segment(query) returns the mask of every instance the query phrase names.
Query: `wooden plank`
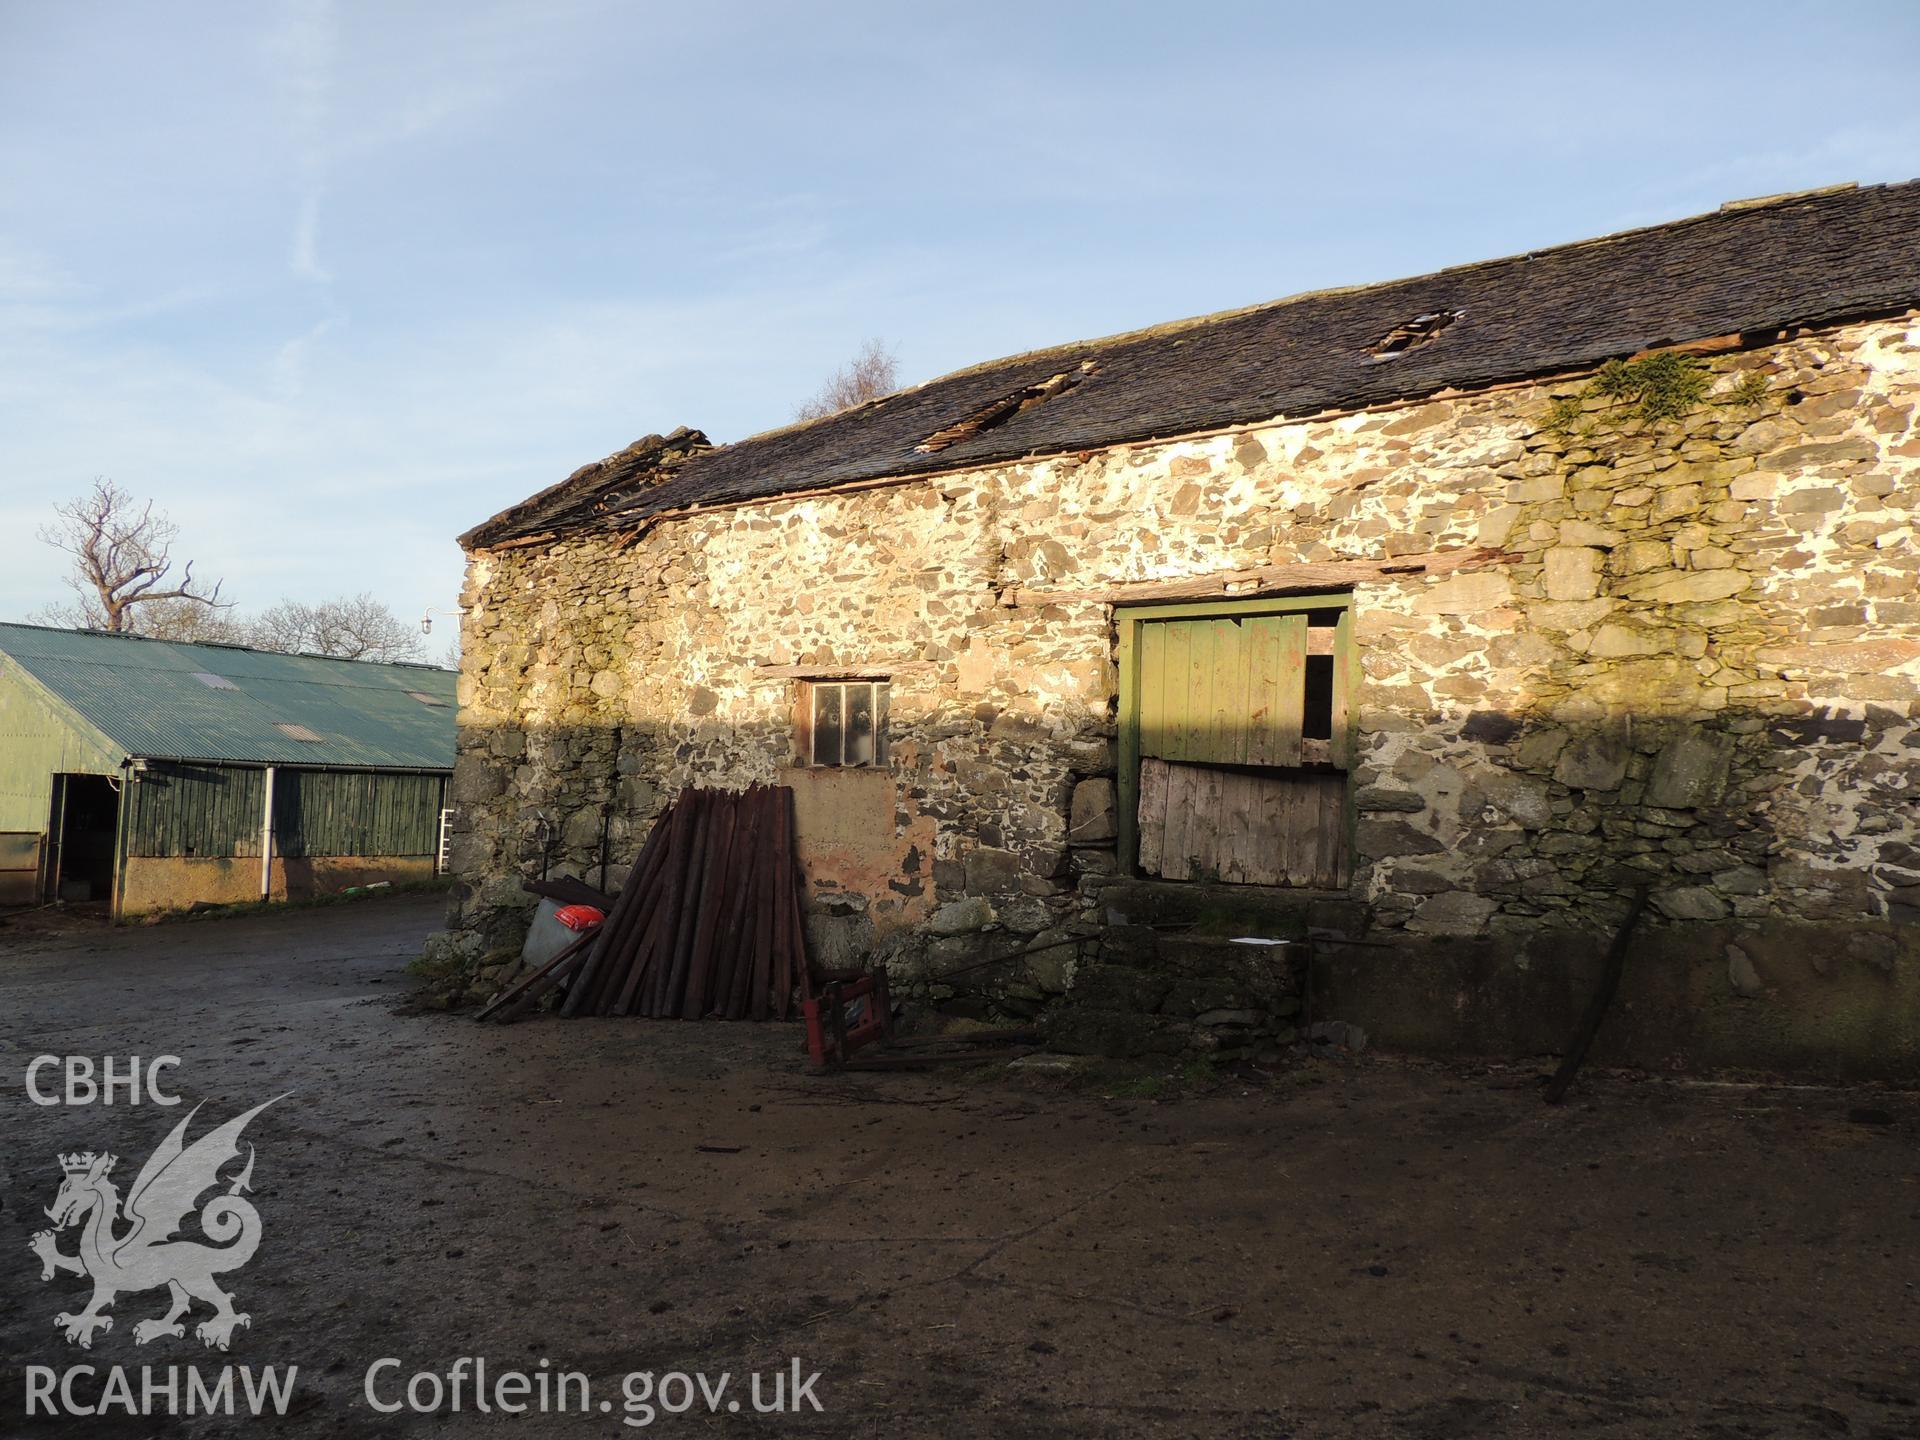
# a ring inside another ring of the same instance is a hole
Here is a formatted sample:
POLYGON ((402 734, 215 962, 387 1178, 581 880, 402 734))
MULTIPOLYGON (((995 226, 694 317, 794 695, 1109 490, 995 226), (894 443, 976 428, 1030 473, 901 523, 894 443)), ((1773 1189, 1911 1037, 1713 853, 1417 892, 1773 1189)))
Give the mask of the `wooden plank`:
POLYGON ((1292 883, 1303 888, 1323 888, 1329 861, 1329 849, 1323 826, 1323 790, 1318 776, 1309 773, 1298 775, 1295 788, 1295 822, 1299 845, 1299 863, 1292 883))
MULTIPOLYGON (((778 892, 778 876, 774 865, 775 849, 770 843, 761 849, 758 859, 758 883, 756 935, 757 939, 751 974, 748 1015, 752 1020, 765 1020, 770 1017, 773 977, 773 961, 778 931, 778 914, 776 904, 778 892)), ((777 823, 773 792, 763 788, 760 803, 771 842, 773 826, 777 823)))
POLYGON ((1120 604, 1213 599, 1238 599, 1340 588, 1399 576, 1426 577, 1514 562, 1519 556, 1491 548, 1477 547, 1384 559, 1268 565, 1168 581, 1120 582, 1096 589, 1050 590, 1009 587, 1000 592, 1000 605, 1011 608, 1082 603, 1120 604))
POLYGON ((1163 707, 1166 729, 1159 755, 1170 762, 1188 759, 1187 743, 1192 731, 1191 722, 1193 699, 1189 686, 1191 631, 1185 623, 1164 623, 1164 656, 1159 681, 1164 690, 1163 707))
POLYGON ((943 668, 941 663, 921 660, 878 660, 869 665, 853 667, 830 667, 784 664, 755 665, 747 671, 748 681, 792 679, 832 681, 866 679, 882 676, 909 674, 929 674, 943 668))
POLYGON ((749 852, 752 857, 742 898, 742 916, 741 943, 722 1014, 727 1019, 745 1019, 754 994, 756 959, 765 941, 761 931, 762 916, 761 889, 770 874, 760 860, 771 841, 769 817, 750 789, 751 807, 759 840, 749 852))
POLYGON ((1193 767, 1171 764, 1168 768, 1164 817, 1164 832, 1158 873, 1166 879, 1191 879, 1189 838, 1193 813, 1193 767))
POLYGON ((1275 702, 1279 684, 1279 633, 1275 616, 1254 616, 1248 618, 1243 626, 1249 653, 1248 737, 1245 763, 1262 766, 1280 763, 1270 758, 1270 732, 1275 716, 1275 702))
POLYGON ((1235 848, 1233 826, 1237 773, 1210 768, 1207 772, 1207 782, 1212 812, 1212 824, 1202 873, 1216 881, 1228 881, 1235 848))
POLYGON ((1163 753, 1164 739, 1169 723, 1166 706, 1165 669, 1167 626, 1163 623, 1151 623, 1140 626, 1137 661, 1139 668, 1137 719, 1139 735, 1139 750, 1142 755, 1159 755, 1163 753))
POLYGON ((1302 735, 1305 700, 1305 677, 1308 627, 1305 615, 1262 617, 1261 623, 1270 627, 1273 635, 1273 692, 1269 703, 1268 722, 1263 732, 1264 763, 1278 767, 1294 767, 1302 763, 1302 735))
POLYGON ((649 898, 648 920, 639 935, 632 963, 612 1000, 609 1013, 620 1015, 632 1014, 637 1001, 652 993, 651 988, 643 991, 642 984, 657 983, 650 974, 657 962, 663 931, 670 937, 684 883, 686 856, 689 848, 695 791, 683 787, 672 808, 657 894, 649 898))
POLYGON ((1231 690, 1231 681, 1228 675, 1229 659, 1235 648, 1231 621, 1193 621, 1197 638, 1203 635, 1207 664, 1205 706, 1200 718, 1198 748, 1188 759, 1200 763, 1218 763, 1222 758, 1224 732, 1230 729, 1230 718, 1223 713, 1223 704, 1227 703, 1231 690))
POLYGON ((1352 769, 1356 718, 1355 697, 1360 675, 1357 653, 1353 641, 1351 611, 1343 611, 1337 625, 1333 667, 1331 746, 1333 763, 1342 770, 1352 769))
POLYGON ((585 951, 593 943, 594 935, 590 932, 580 935, 537 971, 499 994, 476 1015, 476 1020, 483 1021, 502 1011, 502 1021, 513 1018, 527 1009, 547 991, 571 974, 583 962, 585 951))
POLYGON ((1223 881, 1242 884, 1249 883, 1250 868, 1255 863, 1249 852, 1257 836, 1253 812, 1258 803, 1260 778, 1246 771, 1228 771, 1219 773, 1220 797, 1216 868, 1223 881))
POLYGON ((1292 837, 1292 862, 1289 867, 1289 885, 1300 888, 1312 888, 1317 884, 1321 863, 1319 825, 1319 800, 1317 788, 1308 774, 1295 773, 1290 788, 1290 829, 1292 837))
POLYGON ((1165 762, 1161 777, 1162 790, 1159 805, 1160 839, 1154 865, 1150 871, 1142 862, 1143 872, 1167 878, 1178 829, 1176 812, 1173 807, 1179 784, 1175 766, 1165 762))
POLYGON ((1143 678, 1140 655, 1144 625, 1129 615, 1116 617, 1119 679, 1117 730, 1118 865, 1122 874, 1128 874, 1137 863, 1138 843, 1137 829, 1138 783, 1141 755, 1141 731, 1139 722, 1143 678))
POLYGON ((1285 851, 1285 884, 1295 887, 1310 886, 1317 864, 1317 808, 1310 803, 1311 789, 1304 775, 1296 772, 1286 777, 1283 806, 1283 827, 1285 851))
MULTIPOLYGON (((1161 709, 1163 728, 1158 754, 1170 761, 1178 756, 1185 737, 1185 723, 1190 698, 1187 692, 1187 632, 1176 625, 1165 625, 1162 630, 1164 645, 1159 673, 1153 682, 1161 691, 1161 709)), ((1143 633, 1152 626, 1142 626, 1143 633)))
POLYGON ((1212 764, 1238 764, 1243 755, 1248 703, 1246 688, 1244 636, 1241 625, 1232 619, 1216 619, 1206 622, 1212 659, 1211 694, 1205 755, 1198 757, 1212 764))
POLYGON ((1137 827, 1138 845, 1138 862, 1141 869, 1150 873, 1159 873, 1165 840, 1169 766, 1165 761, 1152 757, 1144 757, 1140 763, 1140 773, 1137 827))
POLYGON ((1250 872, 1256 876, 1254 883, 1284 887, 1288 882, 1288 831, 1290 777, 1285 775, 1267 776, 1261 791, 1258 818, 1260 833, 1260 863, 1250 872))
POLYGON ((705 1012, 709 984, 714 966, 715 947, 725 908, 738 872, 733 843, 739 808, 730 795, 726 802, 716 805, 708 825, 706 870, 693 939, 682 982, 678 987, 674 1009, 683 1019, 698 1020, 705 1012))
POLYGON ((1329 847, 1330 861, 1327 867, 1327 889, 1345 889, 1350 880, 1349 827, 1347 821, 1347 786, 1344 774, 1322 777, 1324 803, 1322 813, 1323 834, 1329 847))
POLYGON ((1240 837, 1236 829, 1239 774, 1235 771, 1216 769, 1209 771, 1209 787, 1214 819, 1212 850, 1207 870, 1215 879, 1225 880, 1235 863, 1240 837))
POLYGON ((1188 722, 1183 747, 1185 760, 1190 763, 1203 761, 1210 758, 1214 725, 1214 689, 1217 676, 1216 638, 1210 622, 1196 621, 1185 625, 1189 639, 1187 678, 1188 704, 1188 722))
POLYGON ((658 1016, 678 1014, 684 992, 702 911, 709 902, 710 873, 709 848, 715 829, 715 812, 724 808, 732 797, 695 792, 697 801, 689 844, 685 884, 680 896, 667 950, 662 957, 659 986, 651 988, 646 1014, 658 1016))
POLYGON ((1225 784, 1228 774, 1214 767, 1196 769, 1197 787, 1195 822, 1197 829, 1196 857, 1200 862, 1200 879, 1213 880, 1220 879, 1225 856, 1232 840, 1225 830, 1225 784))
POLYGON ((1206 771, 1199 766, 1183 766, 1178 769, 1169 795, 1170 877, 1185 880, 1198 879, 1205 864, 1205 854, 1211 847, 1211 817, 1207 810, 1206 771), (1179 837, 1177 847, 1170 840, 1176 830, 1179 837))
POLYGON ((1258 724, 1253 715, 1258 702, 1255 649, 1252 636, 1243 620, 1236 625, 1240 632, 1240 671, 1241 717, 1237 763, 1250 764, 1258 733, 1258 724))
POLYGON ((1273 886, 1283 885, 1285 875, 1281 846, 1283 833, 1276 821, 1284 788, 1281 775, 1263 775, 1251 821, 1256 828, 1255 842, 1251 848, 1254 857, 1248 867, 1249 883, 1273 886))
POLYGON ((781 857, 780 892, 785 918, 784 924, 787 936, 782 987, 779 997, 779 1019, 788 1019, 796 986, 802 1002, 812 997, 803 912, 800 899, 802 879, 795 846, 794 795, 790 787, 776 787, 778 822, 775 847, 781 857))
MULTIPOLYGON (((624 948, 645 901, 651 879, 661 864, 671 812, 662 812, 653 823, 620 894, 597 933, 597 941, 570 988, 561 1013, 570 1016, 584 1011, 591 1014, 599 1013, 597 998, 608 988, 610 971, 624 956, 624 948)), ((614 975, 611 982, 617 985, 623 976, 614 975)))
POLYGON ((742 799, 736 815, 734 850, 736 865, 728 886, 727 901, 716 946, 716 958, 710 980, 705 1014, 725 1017, 739 968, 748 911, 746 900, 754 865, 753 857, 768 843, 759 810, 742 799))

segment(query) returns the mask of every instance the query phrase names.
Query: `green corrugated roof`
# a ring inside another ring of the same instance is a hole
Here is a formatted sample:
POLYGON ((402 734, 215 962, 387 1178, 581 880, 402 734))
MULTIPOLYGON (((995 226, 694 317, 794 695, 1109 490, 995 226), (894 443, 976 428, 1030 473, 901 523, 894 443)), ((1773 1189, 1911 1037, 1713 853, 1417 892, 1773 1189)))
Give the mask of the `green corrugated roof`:
POLYGON ((0 623, 0 652, 130 756, 349 768, 451 769, 454 760, 456 674, 432 666, 366 662, 0 623), (280 725, 300 726, 320 737, 317 743, 292 737, 280 725), (408 692, 431 696, 443 703, 428 705, 408 692), (209 686, 200 675, 227 682, 209 686))

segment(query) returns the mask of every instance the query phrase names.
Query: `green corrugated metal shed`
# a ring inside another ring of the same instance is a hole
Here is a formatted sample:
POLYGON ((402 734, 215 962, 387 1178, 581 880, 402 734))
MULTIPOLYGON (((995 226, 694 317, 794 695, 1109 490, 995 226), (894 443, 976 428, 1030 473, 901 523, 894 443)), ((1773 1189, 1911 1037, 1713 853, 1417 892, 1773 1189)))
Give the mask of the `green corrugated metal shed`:
POLYGON ((454 759, 456 674, 430 666, 372 663, 0 623, 0 903, 30 903, 41 898, 111 899, 115 914, 191 903, 322 892, 377 875, 409 879, 439 852, 446 787, 454 759))
POLYGON ((128 756, 347 769, 451 770, 455 743, 455 673, 430 666, 374 663, 0 623, 0 654, 128 756), (281 726, 302 727, 318 740, 296 738, 281 726))

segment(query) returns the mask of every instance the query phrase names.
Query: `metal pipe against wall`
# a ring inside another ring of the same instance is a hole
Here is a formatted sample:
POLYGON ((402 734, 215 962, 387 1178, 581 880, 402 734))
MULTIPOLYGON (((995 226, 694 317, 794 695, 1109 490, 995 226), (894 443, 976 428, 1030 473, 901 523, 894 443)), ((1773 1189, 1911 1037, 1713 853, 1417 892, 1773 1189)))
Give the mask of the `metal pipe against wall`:
POLYGON ((261 870, 260 893, 262 901, 270 899, 273 846, 274 794, 275 769, 272 765, 265 767, 264 794, 261 845, 261 870))

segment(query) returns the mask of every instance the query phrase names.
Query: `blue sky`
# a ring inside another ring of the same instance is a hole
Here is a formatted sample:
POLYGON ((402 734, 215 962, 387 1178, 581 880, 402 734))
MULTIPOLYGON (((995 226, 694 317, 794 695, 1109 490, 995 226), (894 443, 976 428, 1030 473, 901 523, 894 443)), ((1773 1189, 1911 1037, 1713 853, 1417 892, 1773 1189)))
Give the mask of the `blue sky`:
POLYGON ((1708 210, 1730 197, 1920 176, 1920 4, 1454 4, 883 5, 524 3, 0 3, 0 619, 61 597, 62 558, 33 539, 52 504, 104 473, 173 513, 189 553, 247 608, 371 589, 407 618, 455 603, 459 530, 643 434, 689 423, 724 441, 778 425, 869 335, 894 342, 908 383, 994 356, 1321 287, 1384 279, 1708 210))

